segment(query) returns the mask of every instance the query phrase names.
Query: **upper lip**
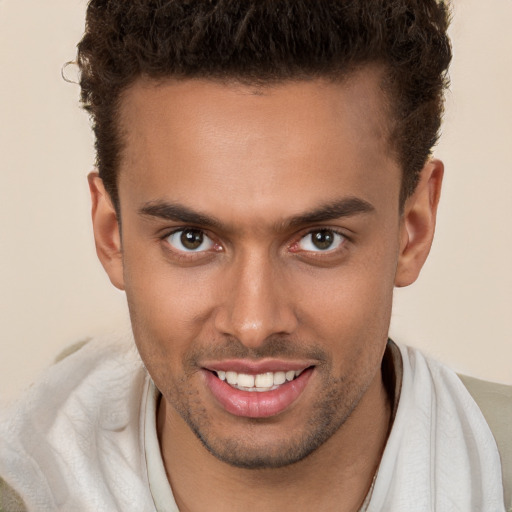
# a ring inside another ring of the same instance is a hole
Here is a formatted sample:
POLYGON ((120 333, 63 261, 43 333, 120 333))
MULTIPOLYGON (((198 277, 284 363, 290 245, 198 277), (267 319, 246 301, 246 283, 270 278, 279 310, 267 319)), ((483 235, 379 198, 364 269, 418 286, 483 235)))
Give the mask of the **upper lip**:
POLYGON ((210 371, 230 371, 252 375, 255 375, 269 372, 290 371, 301 371, 315 364, 311 361, 266 359, 255 361, 239 359, 228 359, 217 361, 209 361, 201 366, 210 371))

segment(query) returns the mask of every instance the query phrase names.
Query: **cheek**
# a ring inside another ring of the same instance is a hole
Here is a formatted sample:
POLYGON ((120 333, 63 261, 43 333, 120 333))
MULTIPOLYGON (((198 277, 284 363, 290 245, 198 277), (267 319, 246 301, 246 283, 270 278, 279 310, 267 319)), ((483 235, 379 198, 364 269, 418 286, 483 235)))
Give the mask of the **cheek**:
POLYGON ((208 317, 212 308, 212 302, 209 281, 200 269, 177 269, 159 261, 146 261, 141 257, 125 255, 124 272, 125 288, 135 340, 140 353, 146 365, 165 361, 178 364, 185 353, 201 338, 204 327, 204 319, 208 317))
POLYGON ((365 352, 373 358, 387 340, 392 306, 395 258, 391 255, 374 250, 372 256, 365 258, 355 258, 335 270, 330 269, 318 270, 311 274, 302 273, 294 279, 299 284, 297 293, 302 297, 299 303, 298 315, 307 337, 313 337, 323 344, 329 344, 334 356, 350 359, 352 364, 359 357, 363 357, 365 352))

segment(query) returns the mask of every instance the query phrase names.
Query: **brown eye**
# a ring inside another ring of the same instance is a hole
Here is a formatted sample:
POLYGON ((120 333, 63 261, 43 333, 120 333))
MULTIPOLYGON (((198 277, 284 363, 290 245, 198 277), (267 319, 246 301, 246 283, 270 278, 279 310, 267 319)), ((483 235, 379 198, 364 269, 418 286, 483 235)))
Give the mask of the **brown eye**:
POLYGON ((304 251, 320 252, 333 250, 339 247, 345 240, 342 235, 332 230, 326 229, 319 229, 321 230, 316 230, 309 233, 300 240, 299 245, 300 249, 304 251))
POLYGON ((188 229, 190 230, 183 230, 180 237, 180 241, 184 247, 190 250, 195 250, 199 248, 203 242, 203 233, 198 230, 194 230, 188 229))
POLYGON ((200 230, 192 228, 177 230, 166 238, 167 242, 174 248, 180 251, 187 252, 202 252, 211 249, 214 245, 213 241, 200 230))
POLYGON ((322 230, 312 234, 312 242, 315 247, 321 250, 325 250, 329 249, 334 242, 334 233, 326 230, 322 230))

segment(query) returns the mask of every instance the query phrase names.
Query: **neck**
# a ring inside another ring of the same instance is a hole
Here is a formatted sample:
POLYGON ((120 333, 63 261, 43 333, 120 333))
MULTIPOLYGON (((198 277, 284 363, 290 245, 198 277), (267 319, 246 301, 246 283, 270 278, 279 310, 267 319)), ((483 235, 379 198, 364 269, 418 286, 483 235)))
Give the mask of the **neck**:
POLYGON ((390 401, 379 372, 361 400, 348 419, 336 433, 314 452, 300 462, 282 468, 254 470, 233 467, 217 459, 209 453, 174 409, 162 398, 158 413, 158 429, 164 463, 176 502, 181 512, 191 512, 207 510, 237 511, 242 510, 249 512, 258 510, 275 511, 318 510, 357 511, 364 500, 379 464, 388 434, 391 414, 390 401))

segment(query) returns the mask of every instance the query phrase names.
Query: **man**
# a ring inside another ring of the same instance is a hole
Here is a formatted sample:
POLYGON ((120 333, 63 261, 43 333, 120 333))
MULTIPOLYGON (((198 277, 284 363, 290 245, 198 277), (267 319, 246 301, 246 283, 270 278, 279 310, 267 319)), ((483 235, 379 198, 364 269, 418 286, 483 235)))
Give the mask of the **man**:
POLYGON ((450 56, 445 5, 432 1, 290 1, 91 1, 78 54, 83 102, 95 125, 98 172, 89 176, 97 253, 112 283, 126 292, 137 350, 99 340, 87 344, 55 366, 2 425, 0 472, 11 510, 174 510, 499 511, 504 510, 501 468, 496 443, 480 411, 457 376, 443 366, 388 340, 393 287, 410 285, 418 276, 432 243, 443 172, 442 163, 430 157, 442 115, 442 97, 450 56))

